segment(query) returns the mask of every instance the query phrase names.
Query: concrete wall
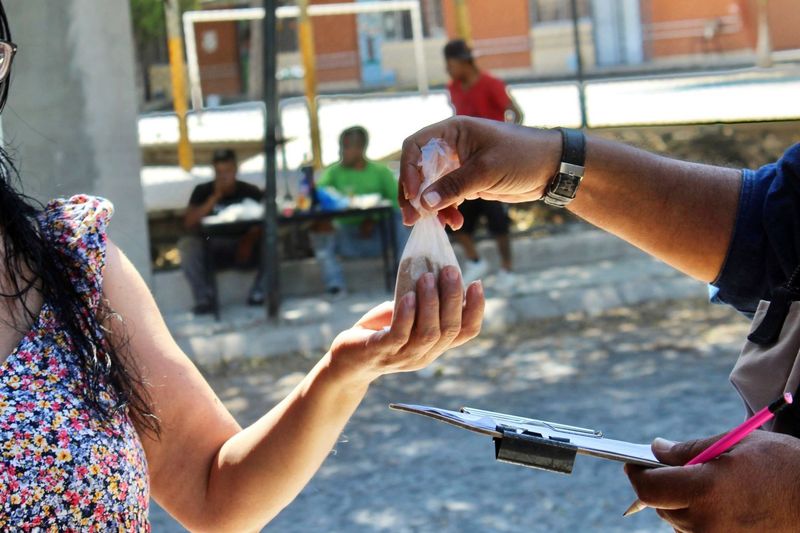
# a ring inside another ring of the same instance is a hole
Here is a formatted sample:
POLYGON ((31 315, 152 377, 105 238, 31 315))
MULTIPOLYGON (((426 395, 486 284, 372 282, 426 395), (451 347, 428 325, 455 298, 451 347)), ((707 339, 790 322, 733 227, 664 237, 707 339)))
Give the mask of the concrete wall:
MULTIPOLYGON (((529 68, 531 63, 528 4, 528 0, 504 0, 500 2, 490 0, 466 0, 469 22, 471 29, 472 45, 482 67, 491 70, 529 68)), ((445 29, 448 36, 454 38, 458 37, 456 18, 456 8, 454 0, 442 0, 442 10, 444 15, 445 29)))
POLYGON ((771 37, 774 50, 787 50, 800 48, 800 34, 797 30, 800 25, 800 7, 795 0, 771 0, 768 4, 768 13, 771 37))
POLYGON ((125 251, 143 275, 149 280, 149 246, 140 179, 140 154, 138 147, 136 124, 137 108, 134 77, 134 60, 129 9, 127 0, 5 0, 14 41, 19 45, 8 105, 3 116, 4 139, 13 150, 19 163, 26 192, 43 200, 83 192, 105 196, 115 203, 116 213, 110 231, 111 236, 125 251))
MULTIPOLYGON (((487 65, 487 57, 478 59, 479 66, 486 68, 496 75, 510 79, 541 74, 546 75, 561 74, 574 71, 574 47, 572 21, 539 24, 529 30, 529 41, 532 47, 528 52, 530 65, 523 68, 493 68, 487 65)), ((382 52, 384 69, 394 72, 399 87, 416 87, 416 65, 414 60, 413 43, 410 39, 399 41, 383 41, 382 52)), ((423 44, 425 52, 428 80, 431 85, 446 84, 449 80, 445 68, 443 49, 447 41, 445 37, 424 38, 423 44)), ((581 53, 585 68, 590 69, 595 66, 595 55, 592 24, 587 18, 580 21, 581 43, 581 53)), ((283 67, 300 63, 299 54, 281 53, 279 57, 279 65, 283 67)), ((297 87, 302 88, 302 80, 298 80, 297 87)))
POLYGON ((644 34, 651 58, 727 52, 751 49, 755 42, 756 13, 749 0, 706 0, 702 2, 686 0, 649 0, 643 18, 650 19, 645 21, 644 34))
POLYGON ((237 95, 246 92, 242 86, 240 61, 239 40, 236 22, 226 21, 215 21, 197 24, 195 29, 196 33, 195 38, 200 69, 201 86, 204 95, 237 95))
MULTIPOLYGON (((416 81, 417 69, 412 40, 399 40, 397 41, 383 41, 382 46, 383 69, 394 72, 399 85, 403 87, 416 87, 416 81)), ((444 84, 449 80, 445 68, 445 64, 443 56, 443 49, 448 40, 444 37, 423 39, 423 43, 426 62, 426 67, 429 83, 433 85, 444 84)))
MULTIPOLYGON (((535 74, 562 74, 575 71, 576 66, 573 25, 571 20, 535 24, 531 30, 532 53, 532 62, 535 74)), ((581 46, 581 56, 584 68, 588 70, 595 66, 595 52, 592 21, 586 17, 579 21, 579 27, 581 46)))

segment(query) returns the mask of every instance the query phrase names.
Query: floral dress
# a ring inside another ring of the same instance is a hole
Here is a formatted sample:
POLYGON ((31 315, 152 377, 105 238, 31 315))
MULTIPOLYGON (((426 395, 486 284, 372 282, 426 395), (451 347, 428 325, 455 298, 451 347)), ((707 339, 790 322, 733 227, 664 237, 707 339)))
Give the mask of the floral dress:
MULTIPOLYGON (((50 306, 45 302, 35 323, 16 348, 0 366, 0 531, 148 531, 149 482, 145 455, 134 425, 126 412, 118 413, 110 423, 100 424, 83 400, 80 367, 50 306)), ((106 225, 113 212, 112 204, 104 199, 82 195, 51 202, 41 214, 39 222, 43 233, 83 275, 73 281, 80 292, 86 295, 95 306, 100 302, 106 243, 106 225)), ((114 391, 107 386, 99 395, 102 401, 113 401, 114 391)))

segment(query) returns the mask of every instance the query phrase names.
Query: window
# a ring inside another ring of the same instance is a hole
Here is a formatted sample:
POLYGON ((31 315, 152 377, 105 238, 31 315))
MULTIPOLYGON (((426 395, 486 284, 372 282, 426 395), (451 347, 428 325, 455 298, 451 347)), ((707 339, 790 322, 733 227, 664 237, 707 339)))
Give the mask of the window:
POLYGON ((443 14, 442 0, 422 0, 422 14, 425 37, 441 37, 445 35, 444 12, 443 14))
POLYGON ((408 40, 412 38, 410 11, 395 11, 393 12, 387 12, 383 14, 383 28, 384 38, 389 41, 408 40))
MULTIPOLYGON (((298 40, 298 20, 295 18, 289 18, 287 19, 277 19, 277 43, 279 52, 294 52, 299 49, 298 40)), ((279 0, 278 5, 280 6, 297 4, 292 0, 279 0)))
MULTIPOLYGON (((529 8, 530 21, 531 25, 539 23, 572 20, 572 15, 571 0, 530 0, 529 8)), ((579 18, 589 17, 591 13, 590 0, 577 0, 576 3, 579 18)))
MULTIPOLYGON (((442 0, 421 0, 420 7, 422 22, 422 31, 424 37, 440 37, 445 35, 444 22, 444 17, 442 5, 442 0)), ((411 15, 409 11, 403 10, 404 11, 387 12, 383 14, 383 22, 384 38, 389 41, 406 40, 411 40, 413 36, 411 20, 411 15)))

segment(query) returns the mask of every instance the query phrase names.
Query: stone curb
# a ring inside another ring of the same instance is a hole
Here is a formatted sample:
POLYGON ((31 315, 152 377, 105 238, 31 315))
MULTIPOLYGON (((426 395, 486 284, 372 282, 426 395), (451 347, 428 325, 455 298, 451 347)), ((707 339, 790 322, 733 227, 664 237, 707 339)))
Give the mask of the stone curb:
MULTIPOLYGON (((579 286, 512 297, 488 297, 482 332, 495 334, 539 320, 551 320, 568 315, 583 314, 591 316, 616 308, 635 305, 651 301, 665 301, 704 297, 706 286, 673 271, 660 263, 661 272, 643 272, 646 278, 621 279, 596 286, 579 286)), ((362 308, 354 311, 352 305, 344 311, 332 313, 322 319, 306 323, 283 323, 276 326, 263 321, 251 323, 240 330, 211 332, 204 334, 176 336, 177 342, 198 366, 212 372, 224 367, 240 365, 280 355, 297 354, 310 357, 321 356, 339 332, 352 326, 363 309, 379 302, 378 298, 372 303, 361 302, 362 308)))

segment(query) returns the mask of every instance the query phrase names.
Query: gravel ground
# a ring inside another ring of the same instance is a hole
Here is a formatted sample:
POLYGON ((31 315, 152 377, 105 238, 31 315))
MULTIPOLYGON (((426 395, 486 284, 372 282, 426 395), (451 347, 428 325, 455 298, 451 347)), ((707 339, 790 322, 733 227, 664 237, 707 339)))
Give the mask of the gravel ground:
MULTIPOLYGON (((624 520, 621 514, 634 497, 619 464, 579 456, 571 477, 494 462, 492 440, 415 416, 389 411, 389 402, 419 403, 454 409, 466 405, 601 429, 609 437, 646 443, 658 435, 677 440, 717 433, 739 422, 744 411, 726 379, 747 330, 747 322, 728 309, 692 300, 622 309, 591 318, 577 316, 520 327, 507 334, 487 336, 449 354, 432 369, 413 375, 389 376, 374 386, 318 474, 297 499, 266 528, 278 532, 407 532, 606 531, 669 531, 650 510, 624 520)), ((252 422, 287 393, 314 362, 301 356, 269 359, 254 367, 209 378, 226 404, 244 425, 252 422)), ((154 506, 152 518, 155 532, 184 531, 154 506)))

